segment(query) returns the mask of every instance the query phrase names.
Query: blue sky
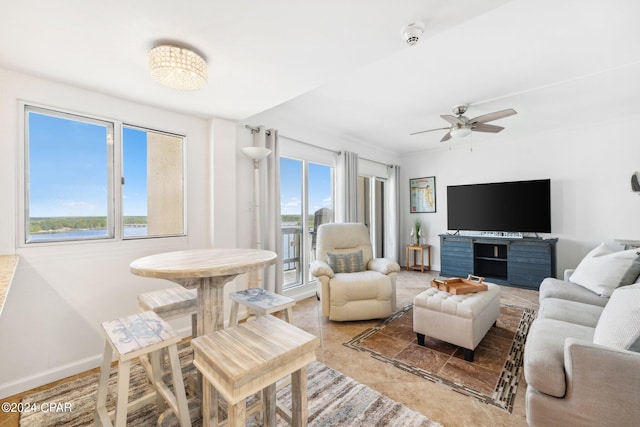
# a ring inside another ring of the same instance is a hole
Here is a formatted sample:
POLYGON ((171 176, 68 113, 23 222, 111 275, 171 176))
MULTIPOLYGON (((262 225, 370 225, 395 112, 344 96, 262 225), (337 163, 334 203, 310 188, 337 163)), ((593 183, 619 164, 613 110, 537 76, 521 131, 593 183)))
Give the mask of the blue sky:
MULTIPOLYGON (((302 161, 288 158, 282 157, 280 162, 281 186, 281 214, 301 214, 302 198, 302 161)), ((308 165, 309 214, 311 215, 318 209, 324 207, 328 207, 332 208, 332 184, 331 168, 327 166, 309 162, 308 165)))
POLYGON ((123 131, 123 171, 125 179, 125 184, 123 188, 123 216, 147 216, 147 135, 146 131, 125 127, 123 131))
POLYGON ((66 216, 107 216, 107 150, 106 141, 107 129, 99 125, 75 121, 29 112, 29 212, 31 217, 66 216))
MULTIPOLYGON (((45 115, 29 111, 29 213, 31 217, 88 216, 108 216, 108 151, 112 148, 107 145, 107 128, 101 125, 45 115)), ((124 172, 127 181, 124 190, 124 215, 146 215, 146 132, 133 129, 124 128, 124 172)))

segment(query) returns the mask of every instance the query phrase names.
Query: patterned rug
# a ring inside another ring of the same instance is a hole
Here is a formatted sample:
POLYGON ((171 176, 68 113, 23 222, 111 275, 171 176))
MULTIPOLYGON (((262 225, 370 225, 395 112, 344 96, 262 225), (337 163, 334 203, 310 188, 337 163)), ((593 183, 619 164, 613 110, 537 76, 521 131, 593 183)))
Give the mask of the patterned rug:
POLYGON ((393 365, 402 370, 436 383, 449 387, 455 391, 511 412, 521 374, 525 340, 531 323, 535 317, 535 311, 525 308, 502 305, 496 326, 492 327, 476 349, 473 362, 466 362, 461 348, 439 340, 426 337, 424 347, 417 344, 416 334, 413 330, 413 316, 412 305, 408 305, 374 327, 366 330, 343 345, 350 348, 369 353, 372 357, 393 365))
MULTIPOLYGON (((308 413, 310 426, 382 426, 399 427, 410 426, 437 427, 441 425, 368 387, 338 372, 319 362, 314 362, 308 366, 308 413)), ((47 413, 40 411, 22 413, 19 426, 26 427, 64 426, 70 427, 92 426, 98 374, 92 374, 25 397, 20 403, 36 407, 43 402, 61 404, 60 408, 66 408, 65 404, 70 404, 70 411, 47 413)), ((143 368, 137 363, 133 363, 131 373, 130 401, 147 393, 152 389, 147 380, 143 368)), ((156 425, 158 414, 153 403, 128 414, 127 426, 147 426, 156 425)), ((112 410, 115 404, 113 393, 116 387, 116 378, 117 372, 114 368, 111 373, 107 409, 112 410)), ((290 408, 291 396, 290 384, 277 392, 278 401, 290 408)), ((191 366, 192 350, 188 346, 181 349, 180 354, 183 367, 191 366)), ((197 408, 190 406, 194 427, 202 425, 197 408)), ((160 424, 164 425, 177 425, 177 419, 170 417, 160 424)), ((249 421, 248 425, 259 426, 258 422, 254 419, 249 421)), ((287 425, 278 415, 278 426, 287 425)))

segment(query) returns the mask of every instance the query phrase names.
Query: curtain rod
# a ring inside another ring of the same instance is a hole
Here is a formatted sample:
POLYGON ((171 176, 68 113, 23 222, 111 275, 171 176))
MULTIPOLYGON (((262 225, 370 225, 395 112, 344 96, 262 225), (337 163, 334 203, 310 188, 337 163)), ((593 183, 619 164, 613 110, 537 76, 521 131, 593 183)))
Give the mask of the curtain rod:
POLYGON ((363 160, 378 164, 389 167, 389 168, 393 168, 394 166, 395 165, 385 163, 378 161, 373 160, 361 157, 359 158, 362 160, 363 160))
MULTIPOLYGON (((281 134, 279 134, 279 137, 287 139, 301 144, 328 151, 332 152, 339 155, 343 152, 330 149, 320 146, 303 141, 281 134)), ((250 130, 252 134, 260 132, 260 127, 253 127, 249 125, 245 125, 245 129, 246 128, 250 130)), ((270 135, 271 131, 269 130, 265 130, 265 135, 270 135)))
MULTIPOLYGON (((279 134, 280 137, 305 145, 324 150, 332 152, 338 155, 342 155, 342 151, 333 150, 303 141, 290 137, 285 135, 279 134)), ((394 165, 381 162, 361 157, 360 159, 371 162, 379 164, 390 168, 394 167, 394 165)), ((252 133, 256 133, 260 131, 260 127, 253 127, 245 124, 245 128, 250 129, 252 133)), ((266 129, 265 133, 270 136, 271 131, 266 129)))

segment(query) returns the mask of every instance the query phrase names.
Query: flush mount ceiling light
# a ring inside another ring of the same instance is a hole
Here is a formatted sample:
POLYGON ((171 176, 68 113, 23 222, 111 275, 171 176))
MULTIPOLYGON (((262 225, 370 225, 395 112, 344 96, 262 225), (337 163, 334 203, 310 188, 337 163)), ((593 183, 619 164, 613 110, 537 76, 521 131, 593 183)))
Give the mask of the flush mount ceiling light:
POLYGON ((160 83, 173 89, 186 90, 197 90, 203 88, 207 82, 207 65, 204 59, 194 52, 185 48, 167 45, 161 45, 152 49, 149 54, 149 68, 151 76, 160 83))

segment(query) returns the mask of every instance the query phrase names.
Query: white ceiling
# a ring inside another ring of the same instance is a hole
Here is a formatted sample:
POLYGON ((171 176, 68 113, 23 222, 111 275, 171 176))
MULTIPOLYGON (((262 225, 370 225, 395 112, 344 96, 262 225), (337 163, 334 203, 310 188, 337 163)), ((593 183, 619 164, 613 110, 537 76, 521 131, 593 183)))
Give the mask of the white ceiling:
POLYGON ((402 155, 438 146, 444 131, 408 136, 411 132, 447 126, 438 116, 450 113, 454 104, 471 103, 467 117, 514 107, 519 114, 493 123, 507 128, 499 134, 473 134, 474 142, 490 138, 511 138, 541 130, 613 119, 619 115, 640 113, 640 47, 639 2, 632 0, 393 0, 266 0, 134 0, 0 0, 0 66, 157 106, 193 114, 243 120, 270 109, 282 122, 266 124, 286 131, 287 123, 304 123, 402 155), (171 41, 197 49, 209 62, 209 85, 200 92, 180 92, 163 87, 151 80, 147 71, 147 53, 156 43, 171 41), (401 27, 418 19, 426 24, 426 32, 417 46, 407 47, 400 36, 401 27))

